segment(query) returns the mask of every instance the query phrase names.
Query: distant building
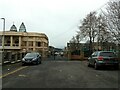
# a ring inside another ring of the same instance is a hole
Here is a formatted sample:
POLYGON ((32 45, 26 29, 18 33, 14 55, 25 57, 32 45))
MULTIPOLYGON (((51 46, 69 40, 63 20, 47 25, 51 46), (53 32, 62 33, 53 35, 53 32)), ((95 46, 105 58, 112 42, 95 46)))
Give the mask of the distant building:
MULTIPOLYGON (((85 60, 87 56, 88 58, 91 54, 90 49, 90 43, 88 42, 86 43, 67 43, 66 52, 68 56, 69 59, 77 59, 75 58, 79 59, 84 58, 85 60)), ((100 50, 107 51, 113 51, 118 52, 119 45, 118 47, 115 43, 109 42, 104 42, 100 44, 97 43, 99 42, 94 42, 92 48, 93 46, 92 52, 97 51, 102 51, 100 50)))
MULTIPOLYGON (((26 52, 36 51, 42 54, 43 57, 46 57, 48 51, 49 41, 47 36, 43 33, 27 32, 26 33, 26 29, 24 23, 22 23, 19 29, 19 32, 17 32, 17 29, 15 25, 13 24, 10 29, 10 31, 5 31, 5 35, 3 36, 5 36, 4 43, 4 51, 6 52, 10 52, 14 53, 17 52, 21 53, 26 52)), ((3 32, 1 30, 0 33, 0 38, 2 39, 3 32)), ((2 43, 0 43, 0 48, 1 52, 3 48, 2 46, 2 43)))

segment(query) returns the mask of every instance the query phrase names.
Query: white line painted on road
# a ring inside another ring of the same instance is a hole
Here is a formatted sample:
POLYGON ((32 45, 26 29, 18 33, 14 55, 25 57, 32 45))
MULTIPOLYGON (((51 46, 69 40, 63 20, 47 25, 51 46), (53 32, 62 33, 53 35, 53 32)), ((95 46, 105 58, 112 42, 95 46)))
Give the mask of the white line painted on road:
POLYGON ((19 71, 23 69, 29 67, 27 66, 19 68, 18 69, 8 73, 0 76, 0 79, 12 74, 14 74, 14 73, 19 71))

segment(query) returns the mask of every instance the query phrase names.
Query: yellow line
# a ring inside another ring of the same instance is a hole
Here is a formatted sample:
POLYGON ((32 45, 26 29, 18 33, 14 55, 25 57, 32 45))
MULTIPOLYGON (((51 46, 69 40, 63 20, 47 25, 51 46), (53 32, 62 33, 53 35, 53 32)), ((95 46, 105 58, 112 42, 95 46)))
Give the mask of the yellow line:
POLYGON ((8 73, 1 76, 0 75, 0 79, 12 74, 23 69, 29 67, 27 66, 19 68, 18 69, 8 73))

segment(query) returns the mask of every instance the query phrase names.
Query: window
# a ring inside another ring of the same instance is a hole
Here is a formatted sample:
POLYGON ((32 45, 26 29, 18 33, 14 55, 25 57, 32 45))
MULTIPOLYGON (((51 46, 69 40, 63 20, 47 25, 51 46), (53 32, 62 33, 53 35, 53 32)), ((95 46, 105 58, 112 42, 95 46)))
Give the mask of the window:
POLYGON ((29 51, 33 51, 33 48, 29 48, 29 51))
POLYGON ((36 42, 36 46, 41 47, 41 42, 36 42))
POLYGON ((96 57, 98 53, 99 52, 94 52, 92 55, 92 57, 96 57))
POLYGON ((100 56, 113 57, 115 56, 114 52, 102 52, 101 54, 100 52, 100 56))
POLYGON ((41 45, 41 42, 38 42, 38 47, 42 46, 41 45))
POLYGON ((33 46, 33 42, 31 40, 29 43, 29 46, 33 46))
POLYGON ((22 46, 26 46, 27 44, 24 40, 22 43, 22 46))

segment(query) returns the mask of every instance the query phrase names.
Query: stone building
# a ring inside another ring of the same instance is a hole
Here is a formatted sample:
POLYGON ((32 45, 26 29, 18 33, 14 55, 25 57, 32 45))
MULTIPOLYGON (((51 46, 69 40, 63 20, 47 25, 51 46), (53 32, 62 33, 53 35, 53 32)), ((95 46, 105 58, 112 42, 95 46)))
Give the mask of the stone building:
POLYGON ((15 25, 13 24, 10 29, 9 31, 5 31, 3 36, 3 31, 0 31, 0 37, 2 42, 2 38, 4 35, 4 42, 0 43, 0 50, 1 52, 4 48, 4 52, 11 52, 12 54, 15 53, 23 53, 36 51, 40 53, 43 56, 41 57, 46 57, 48 52, 49 41, 47 35, 46 35, 43 33, 27 32, 26 33, 26 29, 24 23, 22 23, 19 29, 19 31, 17 31, 17 29, 15 25))

